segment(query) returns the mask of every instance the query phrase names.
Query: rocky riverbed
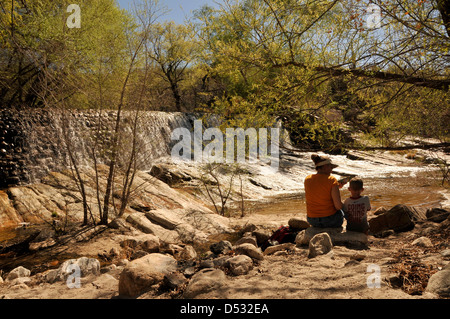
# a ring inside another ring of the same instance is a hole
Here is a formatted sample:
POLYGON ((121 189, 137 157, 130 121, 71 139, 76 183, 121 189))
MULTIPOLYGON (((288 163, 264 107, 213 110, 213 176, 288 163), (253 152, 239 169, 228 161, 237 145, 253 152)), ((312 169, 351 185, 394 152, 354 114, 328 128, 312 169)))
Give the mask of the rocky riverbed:
POLYGON ((185 244, 166 244, 153 235, 107 228, 90 240, 68 245, 65 253, 84 256, 59 261, 56 254, 54 261, 47 263, 48 270, 36 272, 21 266, 3 275, 4 279, 0 287, 1 298, 65 299, 132 298, 146 299, 197 298, 265 299, 291 298, 379 298, 383 299, 426 298, 448 298, 449 254, 448 239, 450 220, 439 223, 424 221, 416 224, 414 230, 386 235, 380 239, 369 235, 366 249, 343 245, 345 241, 333 245, 333 239, 327 245, 286 243, 269 247, 263 252, 257 246, 258 237, 268 235, 265 231, 248 224, 242 237, 232 244, 227 240, 218 240, 211 245, 209 250, 185 244), (81 276, 77 284, 73 270, 67 271, 70 264, 78 264, 81 276), (316 252, 315 256, 310 255, 313 245, 316 252))
MULTIPOLYGON (((52 173, 37 184, 2 190, 1 223, 15 227, 23 221, 31 224, 28 229, 3 231, 0 261, 0 298, 72 298, 83 299, 138 298, 147 299, 196 298, 398 298, 449 298, 449 242, 448 191, 438 185, 418 186, 423 190, 433 190, 433 196, 414 206, 395 206, 405 201, 391 198, 386 207, 370 214, 369 219, 378 220, 378 231, 367 236, 335 229, 321 234, 307 225, 302 204, 303 178, 312 172, 309 154, 292 154, 283 155, 279 172, 271 172, 263 164, 245 166, 241 184, 236 182, 230 197, 231 207, 227 217, 217 215, 207 193, 203 190, 199 167, 191 163, 175 163, 162 159, 156 162, 151 172, 139 172, 137 183, 140 187, 122 218, 112 218, 108 226, 80 227, 81 204, 68 172, 52 173), (295 230, 294 240, 260 249, 270 235, 283 224, 295 230), (45 221, 64 221, 66 216, 70 222, 59 233, 45 221), (21 240, 11 244, 11 238, 21 232, 24 238, 30 238, 35 230, 40 233, 28 243, 21 240), (398 221, 408 224, 392 224, 388 216, 399 216, 398 221), (241 210, 242 198, 246 208, 241 210)), ((361 152, 348 157, 334 155, 333 160, 339 164, 336 176, 359 175, 366 179, 378 178, 392 184, 397 176, 405 176, 416 183, 421 174, 434 174, 436 166, 420 165, 401 154, 384 153, 376 155, 361 152)), ((218 174, 225 186, 230 177, 225 174, 218 174)), ((383 191, 369 195, 382 197, 383 191)), ((86 177, 93 173, 86 169, 86 177)), ((88 192, 94 192, 92 183, 88 192)))

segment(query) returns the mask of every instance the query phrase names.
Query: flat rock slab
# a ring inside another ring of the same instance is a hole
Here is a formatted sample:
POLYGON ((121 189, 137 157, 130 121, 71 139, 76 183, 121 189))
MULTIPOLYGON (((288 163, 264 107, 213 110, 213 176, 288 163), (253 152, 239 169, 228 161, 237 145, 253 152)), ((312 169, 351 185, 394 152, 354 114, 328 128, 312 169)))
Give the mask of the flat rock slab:
POLYGON ((158 237, 165 242, 170 243, 179 243, 179 236, 177 232, 173 230, 166 229, 159 225, 153 223, 148 219, 144 213, 140 213, 136 212, 128 215, 126 221, 136 228, 145 233, 154 235, 158 237))
POLYGON ((164 276, 176 271, 177 269, 177 262, 173 257, 157 253, 153 253, 132 261, 125 267, 120 276, 119 283, 119 295, 130 297, 135 297, 149 290, 153 285, 163 281, 164 276))
POLYGON ((333 245, 350 246, 362 247, 367 246, 368 242, 368 237, 363 233, 343 230, 343 228, 324 228, 310 227, 300 232, 299 232, 294 242, 299 246, 309 245, 310 240, 317 234, 324 233, 328 233, 332 241, 333 245))

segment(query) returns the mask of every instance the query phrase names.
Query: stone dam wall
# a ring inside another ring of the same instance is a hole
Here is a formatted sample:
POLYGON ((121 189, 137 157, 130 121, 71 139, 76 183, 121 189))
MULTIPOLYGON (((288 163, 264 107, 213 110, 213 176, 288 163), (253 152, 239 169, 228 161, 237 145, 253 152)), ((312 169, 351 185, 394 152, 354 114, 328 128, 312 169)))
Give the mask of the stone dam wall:
MULTIPOLYGON (((97 151, 96 160, 100 163, 104 163, 109 151, 106 146, 110 141, 116 118, 116 111, 82 111, 78 110, 64 111, 53 109, 2 109, 0 113, 0 188, 36 183, 51 171, 60 171, 71 167, 68 144, 79 166, 92 164, 94 147, 97 151), (99 149, 97 145, 102 145, 103 151, 99 149)), ((197 116, 189 113, 177 113, 151 112, 139 112, 137 135, 137 145, 142 156, 139 160, 138 168, 144 170, 151 168, 151 160, 160 157, 170 155, 171 146, 178 141, 171 141, 171 132, 178 127, 184 127, 192 131, 194 122, 197 116)), ((131 135, 133 127, 134 112, 124 112, 123 116, 121 138, 124 145, 132 143, 131 135)), ((126 154, 120 152, 119 157, 126 154)))

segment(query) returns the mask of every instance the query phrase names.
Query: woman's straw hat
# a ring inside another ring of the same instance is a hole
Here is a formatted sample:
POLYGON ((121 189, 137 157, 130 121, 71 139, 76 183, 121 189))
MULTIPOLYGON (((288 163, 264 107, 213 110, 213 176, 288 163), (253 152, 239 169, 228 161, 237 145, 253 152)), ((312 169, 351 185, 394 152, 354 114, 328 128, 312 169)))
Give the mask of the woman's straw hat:
POLYGON ((324 155, 322 155, 320 156, 315 154, 311 156, 311 157, 315 164, 315 166, 316 168, 329 164, 334 168, 338 167, 338 165, 332 163, 331 159, 328 156, 324 155))

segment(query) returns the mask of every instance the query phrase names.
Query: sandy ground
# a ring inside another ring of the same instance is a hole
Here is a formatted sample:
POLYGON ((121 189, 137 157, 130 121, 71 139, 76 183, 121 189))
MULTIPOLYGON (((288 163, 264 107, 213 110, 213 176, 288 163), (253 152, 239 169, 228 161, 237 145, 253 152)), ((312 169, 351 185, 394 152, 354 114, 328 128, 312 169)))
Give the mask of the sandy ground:
MULTIPOLYGON (((307 249, 297 249, 291 252, 277 256, 266 256, 264 260, 246 275, 238 276, 228 276, 227 282, 222 288, 198 297, 202 298, 239 299, 256 299, 337 298, 341 299, 354 298, 411 298, 400 289, 392 289, 382 280, 389 272, 387 266, 392 259, 385 249, 377 249, 373 248, 368 251, 356 251, 342 247, 335 247, 331 253, 311 259, 307 259, 307 249), (372 272, 368 272, 368 267, 373 264, 380 265, 381 288, 368 288, 367 281, 372 272), (361 262, 351 260, 356 257, 365 257, 361 262)), ((65 283, 41 283, 29 284, 30 288, 22 284, 10 287, 5 284, 0 288, 0 295, 7 298, 46 299, 87 299, 112 298, 118 296, 118 280, 120 272, 118 269, 96 277, 90 277, 82 278, 81 288, 69 289, 65 283)), ((170 298, 170 294, 159 294, 154 291, 143 295, 139 298, 170 298)))
MULTIPOLYGON (((367 299, 386 299, 437 298, 432 294, 412 295, 399 288, 392 287, 385 279, 396 274, 409 261, 415 261, 431 269, 423 276, 429 276, 448 263, 439 253, 447 244, 438 237, 432 238, 434 248, 423 248, 411 245, 412 240, 419 237, 427 227, 438 227, 427 224, 417 226, 413 231, 392 235, 387 238, 369 237, 370 245, 367 250, 356 250, 336 245, 329 254, 309 259, 307 246, 267 256, 246 275, 236 276, 228 275, 226 283, 219 289, 197 297, 207 299, 367 299)), ((113 268, 106 272, 106 266, 100 276, 82 278, 81 287, 69 289, 65 282, 51 284, 42 282, 39 274, 32 276, 30 282, 11 286, 7 283, 0 284, 0 298, 21 299, 102 299, 118 298, 118 281, 122 267, 113 268)), ((65 248, 65 253, 77 252, 81 254, 93 256, 114 247, 118 248, 118 239, 105 232, 104 234, 88 242, 65 248)), ((183 291, 161 292, 155 288, 151 291, 142 295, 140 299, 160 299, 180 298, 183 291)))

